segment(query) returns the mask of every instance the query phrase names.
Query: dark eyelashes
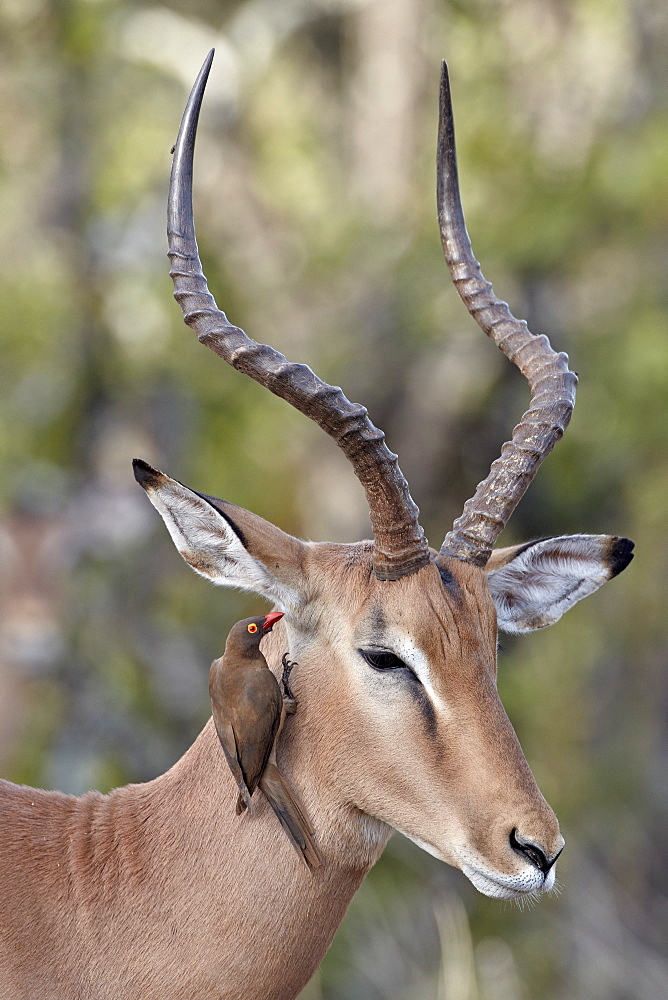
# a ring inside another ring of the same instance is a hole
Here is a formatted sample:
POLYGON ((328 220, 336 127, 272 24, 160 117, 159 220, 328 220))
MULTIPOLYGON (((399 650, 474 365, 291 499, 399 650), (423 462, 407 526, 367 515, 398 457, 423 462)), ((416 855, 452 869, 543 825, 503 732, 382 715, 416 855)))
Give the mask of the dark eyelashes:
POLYGON ((398 657, 389 651, 373 649, 359 649, 360 653, 369 666, 379 671, 405 669, 407 665, 398 657))
POLYGON ((380 649, 358 649, 359 653, 368 665, 378 672, 390 672, 403 671, 409 673, 412 678, 418 680, 417 676, 409 666, 395 654, 389 651, 380 649))

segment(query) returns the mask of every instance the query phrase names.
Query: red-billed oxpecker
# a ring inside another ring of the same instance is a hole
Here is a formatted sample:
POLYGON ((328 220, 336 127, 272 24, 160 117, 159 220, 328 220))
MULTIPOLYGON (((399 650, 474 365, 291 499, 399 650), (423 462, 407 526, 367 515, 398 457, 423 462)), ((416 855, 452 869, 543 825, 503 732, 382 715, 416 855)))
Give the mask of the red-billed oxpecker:
POLYGON ((320 860, 313 842, 313 830, 297 800, 296 793, 289 790, 277 767, 275 749, 286 715, 295 712, 296 704, 287 687, 287 677, 292 664, 283 657, 285 698, 260 649, 260 641, 284 614, 280 612, 273 612, 267 615, 244 619, 233 626, 228 636, 223 656, 212 662, 209 679, 209 690, 215 727, 227 761, 239 789, 236 811, 239 816, 246 808, 253 813, 252 797, 256 787, 260 787, 296 850, 309 868, 319 867, 320 860))

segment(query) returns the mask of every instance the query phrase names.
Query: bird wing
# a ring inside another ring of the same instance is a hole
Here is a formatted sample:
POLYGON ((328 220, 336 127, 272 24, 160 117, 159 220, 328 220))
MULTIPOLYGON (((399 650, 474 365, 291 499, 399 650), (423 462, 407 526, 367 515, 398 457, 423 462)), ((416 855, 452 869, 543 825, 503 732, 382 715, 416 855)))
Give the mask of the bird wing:
POLYGON ((239 760, 245 783, 252 796, 265 768, 273 747, 280 720, 282 700, 277 681, 270 669, 256 670, 245 685, 243 701, 231 708, 231 719, 239 760))
POLYGON ((238 750, 233 727, 230 723, 225 722, 214 714, 214 721, 216 729, 225 757, 242 796, 248 806, 251 793, 247 786, 242 768, 240 763, 238 750))

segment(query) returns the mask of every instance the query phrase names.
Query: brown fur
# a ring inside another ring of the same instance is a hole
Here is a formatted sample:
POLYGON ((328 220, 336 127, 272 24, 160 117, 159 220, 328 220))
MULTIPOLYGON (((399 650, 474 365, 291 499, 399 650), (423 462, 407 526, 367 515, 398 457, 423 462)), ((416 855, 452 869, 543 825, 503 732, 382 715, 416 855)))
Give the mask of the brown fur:
POLYGON ((296 995, 314 971, 368 866, 342 857, 312 875, 299 860, 265 800, 258 802, 255 817, 236 818, 234 810, 235 789, 210 722, 193 746, 169 772, 151 783, 119 789, 105 797, 93 792, 82 799, 0 783, 0 879, 4 899, 11 902, 0 914, 0 1000, 130 1000, 196 1000, 223 997, 227 1000, 286 1000, 296 995))

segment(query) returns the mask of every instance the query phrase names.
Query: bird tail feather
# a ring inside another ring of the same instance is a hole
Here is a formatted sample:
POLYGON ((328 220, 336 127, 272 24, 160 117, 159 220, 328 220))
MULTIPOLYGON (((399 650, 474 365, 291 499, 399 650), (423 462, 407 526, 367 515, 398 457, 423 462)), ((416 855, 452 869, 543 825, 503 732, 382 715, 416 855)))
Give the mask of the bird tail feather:
POLYGON ((289 839, 308 868, 312 870, 320 867, 322 863, 314 843, 314 832, 311 824, 305 814, 295 791, 289 790, 276 765, 270 760, 267 764, 259 784, 289 839))

